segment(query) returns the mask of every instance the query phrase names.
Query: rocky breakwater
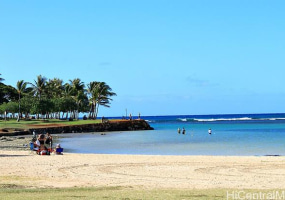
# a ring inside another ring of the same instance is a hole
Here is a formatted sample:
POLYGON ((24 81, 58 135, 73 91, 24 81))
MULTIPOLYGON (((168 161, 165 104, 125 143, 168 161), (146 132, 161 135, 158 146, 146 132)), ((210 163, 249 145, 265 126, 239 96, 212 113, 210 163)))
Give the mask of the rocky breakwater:
POLYGON ((46 127, 30 129, 29 131, 31 132, 35 130, 37 134, 41 133, 45 133, 48 132, 52 134, 55 133, 74 133, 95 132, 100 132, 119 131, 123 131, 144 130, 153 130, 153 128, 144 120, 109 120, 111 121, 106 121, 102 123, 96 123, 80 125, 59 126, 57 127, 46 127))
POLYGON ((0 129, 0 137, 5 136, 12 136, 25 135, 30 134, 30 131, 28 130, 19 129, 9 128, 3 128, 5 129, 0 129))

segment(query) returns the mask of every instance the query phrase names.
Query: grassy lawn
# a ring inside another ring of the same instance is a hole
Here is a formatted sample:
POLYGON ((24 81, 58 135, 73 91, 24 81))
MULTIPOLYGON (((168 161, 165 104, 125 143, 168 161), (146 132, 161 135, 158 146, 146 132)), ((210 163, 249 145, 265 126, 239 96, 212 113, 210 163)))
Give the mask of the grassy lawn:
POLYGON ((100 120, 76 120, 72 121, 64 120, 51 119, 47 120, 22 120, 19 122, 16 121, 16 119, 9 119, 8 121, 0 120, 0 129, 7 128, 11 128, 26 129, 30 128, 34 125, 38 126, 41 125, 57 124, 60 125, 79 125, 86 124, 99 123, 102 121, 100 120))
MULTIPOLYGON (((240 192, 241 198, 246 194, 268 193, 275 191, 279 191, 279 194, 282 194, 283 190, 244 190, 222 189, 192 189, 188 190, 184 189, 141 189, 143 190, 129 188, 119 187, 86 188, 79 188, 57 189, 25 189, 13 188, 13 186, 7 187, 0 185, 0 189, 1 199, 11 199, 15 200, 26 199, 48 199, 59 200, 64 199, 68 200, 75 199, 98 199, 109 200, 113 199, 126 200, 130 200, 151 199, 149 200, 159 199, 163 200, 170 199, 180 200, 184 199, 199 200, 216 200, 227 199, 227 191, 230 195, 233 192, 240 192)), ((229 195, 228 199, 233 199, 229 195)))
POLYGON ((221 189, 217 190, 138 190, 129 188, 113 187, 108 187, 104 188, 79 188, 57 189, 0 189, 1 199, 12 199, 16 200, 21 199, 52 199, 56 200, 67 199, 105 199, 119 199, 123 200, 142 199, 192 199, 203 199, 222 199, 226 198, 226 191, 221 189))

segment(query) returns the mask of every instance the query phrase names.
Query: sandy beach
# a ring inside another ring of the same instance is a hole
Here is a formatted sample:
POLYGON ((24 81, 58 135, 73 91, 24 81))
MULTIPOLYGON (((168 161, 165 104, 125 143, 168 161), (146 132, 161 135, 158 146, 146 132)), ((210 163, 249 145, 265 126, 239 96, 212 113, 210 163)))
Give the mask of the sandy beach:
POLYGON ((285 189, 285 157, 256 157, 220 156, 166 156, 132 155, 76 154, 67 153, 60 155, 40 156, 31 151, 0 150, 0 184, 12 184, 20 186, 35 188, 67 187, 106 186, 119 186, 139 188, 162 188, 197 189, 223 188, 242 189, 285 189))

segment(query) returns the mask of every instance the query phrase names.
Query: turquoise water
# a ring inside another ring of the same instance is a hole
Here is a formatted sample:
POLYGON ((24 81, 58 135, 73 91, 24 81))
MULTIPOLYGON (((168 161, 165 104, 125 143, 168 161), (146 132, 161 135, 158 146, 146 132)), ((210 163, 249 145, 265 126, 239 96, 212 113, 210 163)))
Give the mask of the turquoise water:
POLYGON ((259 156, 264 155, 285 155, 285 114, 256 114, 254 115, 229 115, 173 116, 166 116, 144 117, 155 130, 151 131, 108 132, 105 136, 98 133, 63 134, 58 142, 64 147, 65 152, 82 153, 117 154, 139 154, 162 155, 255 155, 259 156), (182 129, 183 127, 187 130, 185 135, 176 133, 178 128, 182 129), (212 131, 212 135, 207 134, 210 127, 212 131))

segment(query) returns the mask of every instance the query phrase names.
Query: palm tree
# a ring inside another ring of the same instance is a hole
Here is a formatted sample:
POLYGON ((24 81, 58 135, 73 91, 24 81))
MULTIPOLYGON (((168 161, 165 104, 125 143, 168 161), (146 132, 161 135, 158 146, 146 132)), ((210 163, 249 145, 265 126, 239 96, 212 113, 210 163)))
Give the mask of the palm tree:
POLYGON ((96 96, 94 91, 95 91, 96 86, 97 82, 96 81, 92 81, 94 82, 89 82, 91 83, 87 84, 87 93, 89 97, 89 103, 90 107, 89 112, 89 117, 87 118, 91 118, 94 119, 95 117, 95 110, 96 100, 95 96, 96 96))
POLYGON ((63 97, 64 88, 63 84, 63 80, 56 78, 52 78, 54 79, 49 79, 46 84, 45 91, 46 97, 51 100, 54 104, 51 115, 51 118, 60 118, 60 107, 63 97))
POLYGON ((64 115, 64 112, 66 112, 66 118, 65 116, 66 120, 68 117, 68 113, 74 108, 73 103, 75 101, 73 97, 73 90, 72 86, 68 83, 65 83, 63 87, 63 94, 61 95, 63 95, 62 99, 63 97, 63 102, 64 102, 61 109, 62 109, 63 112, 62 117, 63 119, 64 115))
POLYGON ((77 78, 76 79, 70 80, 69 79, 70 83, 70 84, 74 90, 75 93, 77 93, 84 90, 85 87, 84 82, 81 81, 81 79, 77 78))
MULTIPOLYGON (((39 106, 42 98, 42 95, 46 92, 46 88, 47 78, 42 76, 43 75, 38 75, 37 78, 37 80, 34 80, 34 83, 28 83, 32 85, 32 91, 35 97, 38 97, 39 104, 39 106)), ((37 118, 39 118, 39 113, 37 113, 37 118)))
POLYGON ((37 80, 34 80, 34 85, 33 83, 29 83, 31 84, 33 89, 34 95, 39 97, 40 100, 42 96, 45 91, 47 80, 47 78, 40 75, 38 77, 37 75, 37 80))
POLYGON ((19 122, 21 117, 21 105, 20 103, 21 99, 21 95, 24 91, 25 92, 27 84, 29 83, 25 82, 23 81, 25 80, 21 80, 17 82, 16 89, 19 96, 19 110, 18 117, 17 121, 19 122))
POLYGON ((63 80, 56 78, 52 79, 50 79, 50 80, 46 82, 46 89, 47 97, 50 98, 61 98, 63 93, 63 80))
POLYGON ((66 98, 72 97, 72 92, 73 92, 72 88, 70 84, 66 83, 65 85, 64 83, 63 90, 63 97, 66 98))
POLYGON ((112 92, 112 91, 111 87, 104 82, 100 82, 99 86, 100 90, 98 91, 100 91, 100 95, 98 97, 98 101, 97 99, 98 104, 96 112, 96 117, 97 117, 99 106, 100 105, 106 107, 110 107, 110 101, 114 100, 110 97, 115 96, 116 96, 116 93, 112 92))
POLYGON ((78 116, 80 104, 83 102, 86 97, 85 92, 85 87, 84 82, 82 82, 79 78, 75 78, 77 79, 70 80, 70 85, 72 89, 72 96, 76 102, 77 106, 77 110, 74 110, 73 114, 73 118, 77 118, 78 120, 79 114, 78 116))
POLYGON ((112 92, 112 91, 111 87, 104 82, 99 82, 93 81, 95 82, 90 82, 88 85, 88 92, 90 96, 90 104, 91 104, 90 108, 89 117, 96 118, 97 118, 99 107, 100 105, 106 107, 110 107, 110 101, 112 101, 112 96, 116 96, 116 93, 112 92))

